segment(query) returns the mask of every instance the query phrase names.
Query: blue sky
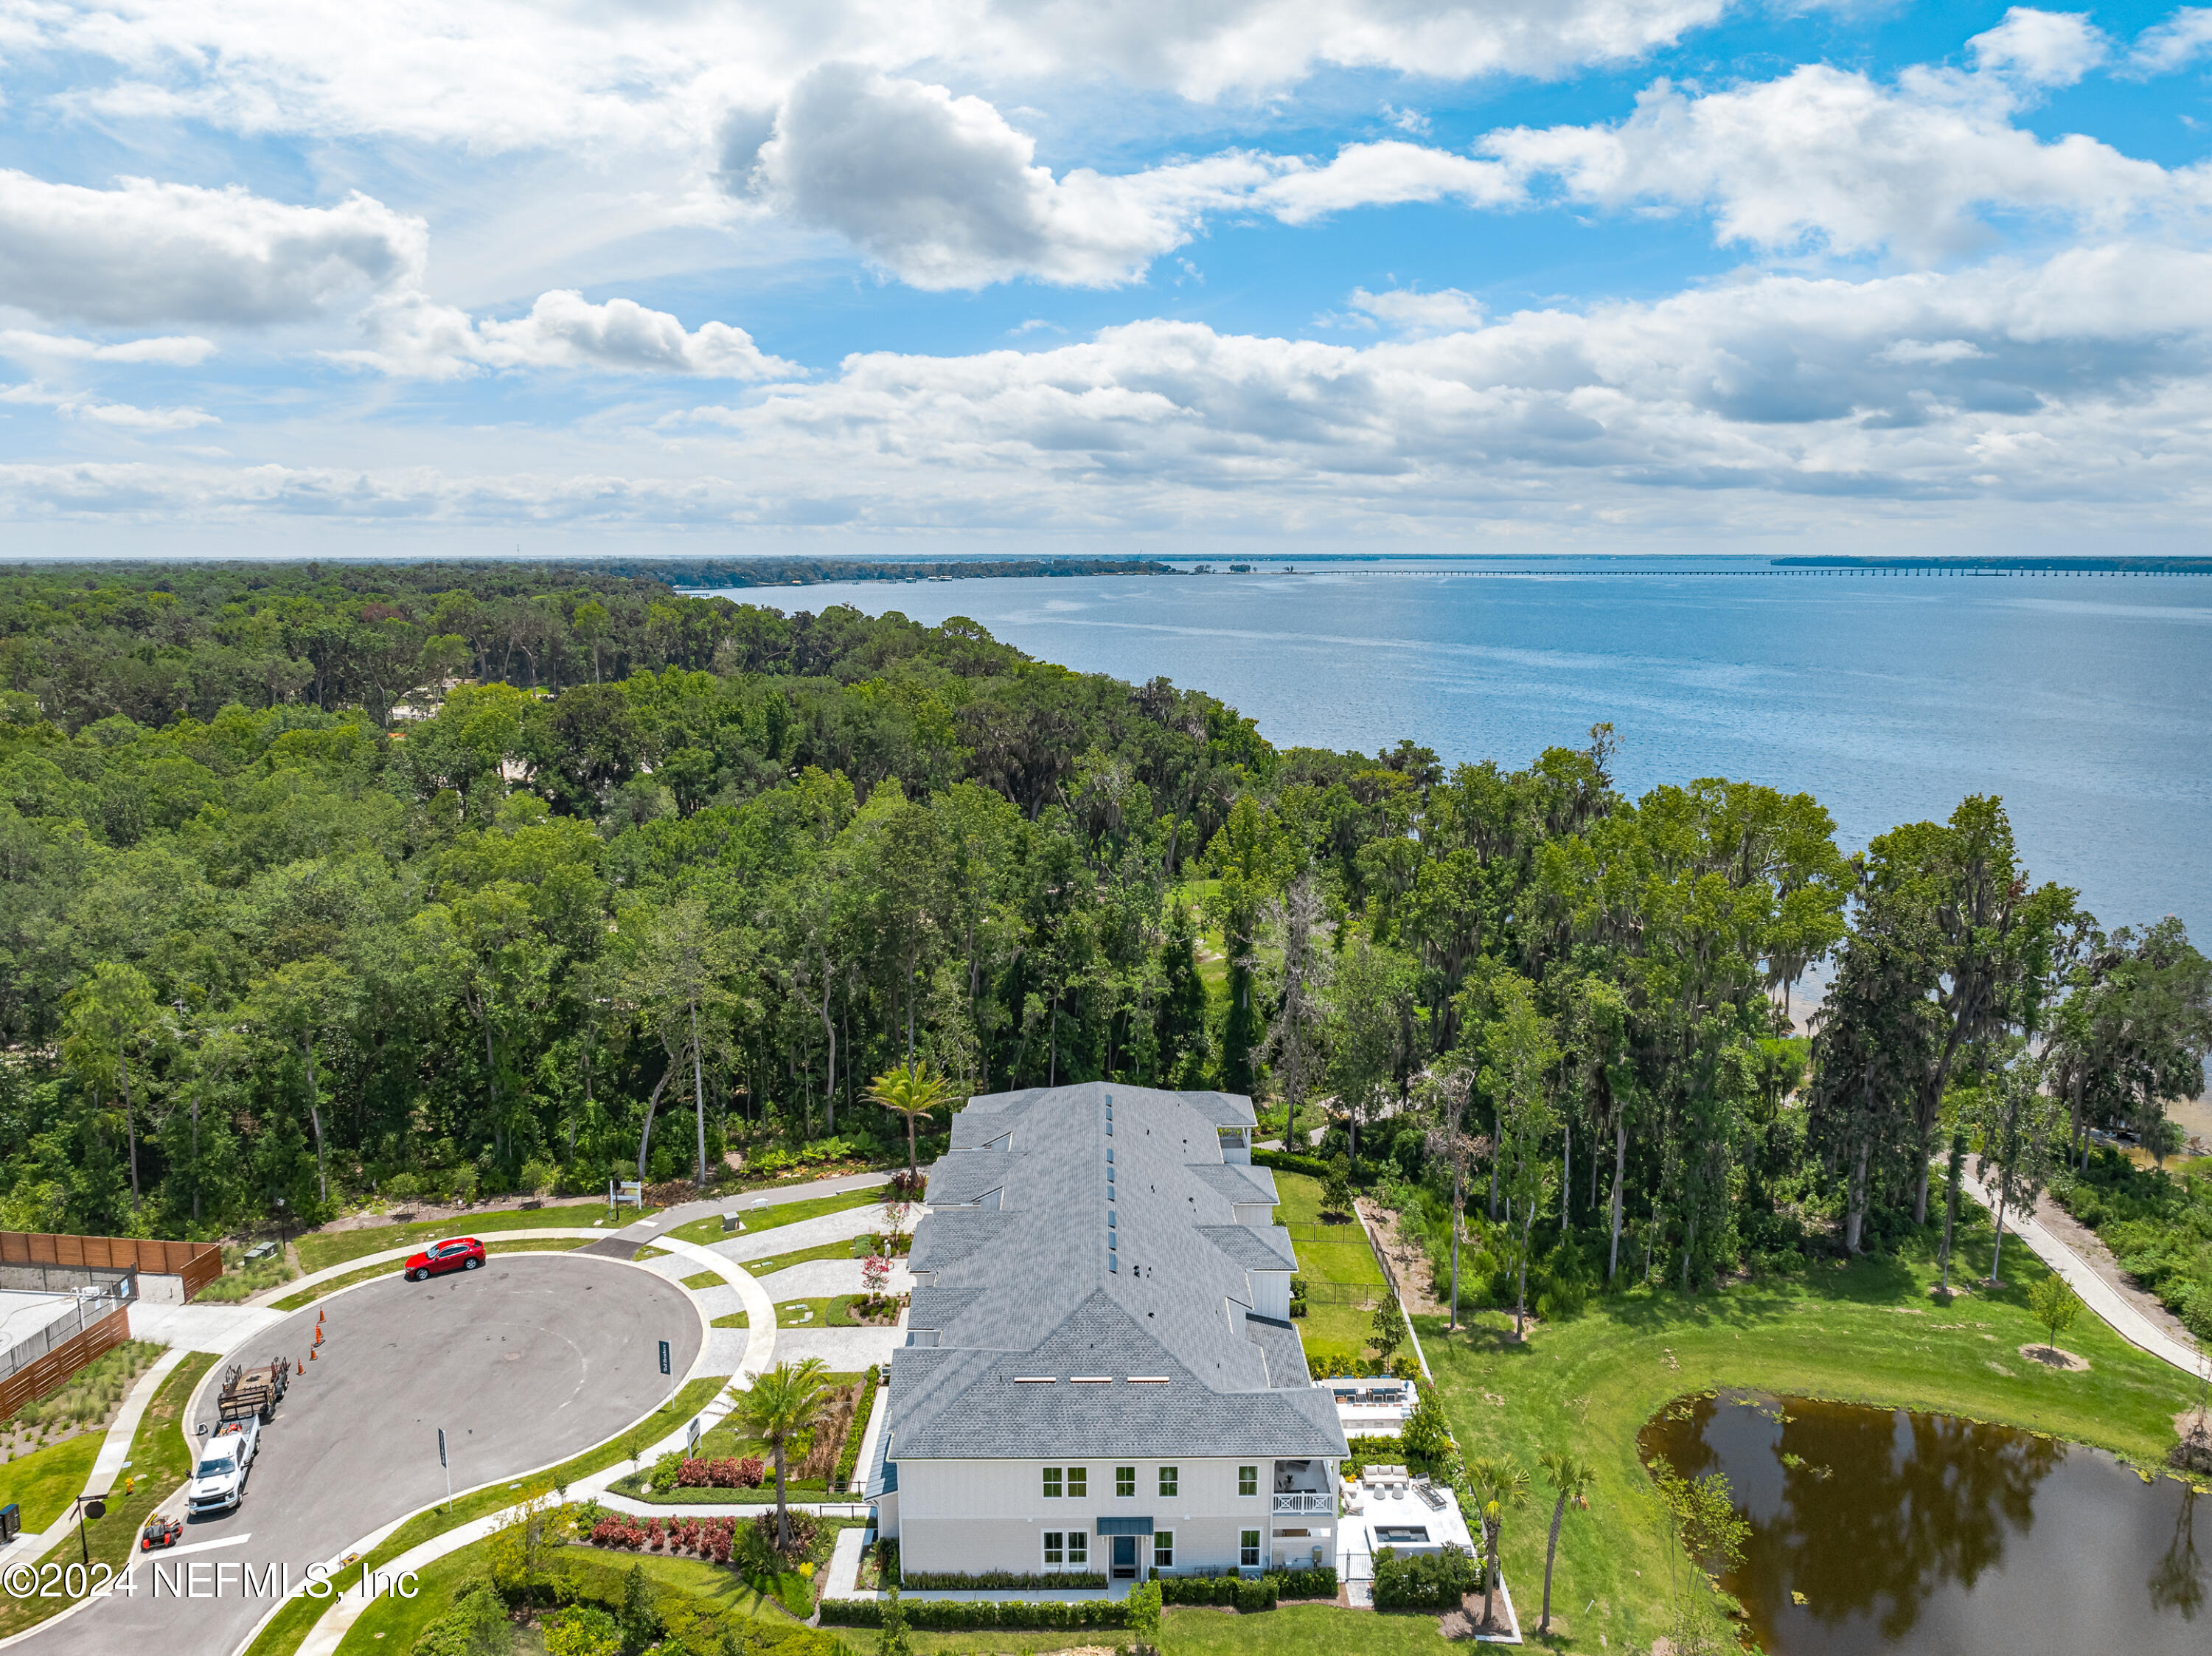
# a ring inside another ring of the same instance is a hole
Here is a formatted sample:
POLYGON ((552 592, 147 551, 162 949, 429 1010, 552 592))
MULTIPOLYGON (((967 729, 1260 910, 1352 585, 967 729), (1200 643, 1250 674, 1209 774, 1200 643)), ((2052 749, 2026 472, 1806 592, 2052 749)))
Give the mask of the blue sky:
POLYGON ((1631 0, 829 0, 805 7, 714 0, 476 3, 0 0, 0 524, 25 554, 377 554, 1313 549, 1483 551, 2203 550, 2212 415, 2212 8, 1631 0))

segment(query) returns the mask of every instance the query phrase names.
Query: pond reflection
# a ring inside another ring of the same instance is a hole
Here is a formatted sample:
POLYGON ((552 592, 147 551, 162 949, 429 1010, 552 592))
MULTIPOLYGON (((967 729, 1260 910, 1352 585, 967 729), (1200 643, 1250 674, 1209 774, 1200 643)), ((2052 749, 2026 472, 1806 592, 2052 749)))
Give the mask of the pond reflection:
POLYGON ((1746 1604, 1758 1642, 1774 1656, 1844 1656, 1876 1649, 1924 1656, 2020 1656, 2021 1653, 2108 1649, 2141 1656, 2212 1649, 2212 1628, 2196 1624, 2210 1585, 2197 1532, 2212 1508, 2185 1485, 2163 1477, 2149 1485, 2105 1453, 2016 1430, 1950 1417, 1735 1393, 1681 1401, 1646 1428, 1640 1441, 1645 1460, 1662 1455, 1686 1475, 1724 1471, 1753 1528, 1742 1569, 1724 1583, 1746 1604))

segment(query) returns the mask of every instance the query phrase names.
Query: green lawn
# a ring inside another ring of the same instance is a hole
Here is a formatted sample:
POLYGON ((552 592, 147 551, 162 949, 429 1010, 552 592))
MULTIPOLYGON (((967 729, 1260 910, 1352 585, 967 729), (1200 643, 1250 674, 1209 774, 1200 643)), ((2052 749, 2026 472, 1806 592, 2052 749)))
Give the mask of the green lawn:
MULTIPOLYGON (((1927 1243, 1917 1242, 1902 1257, 1816 1262, 1802 1277, 1752 1283, 1692 1297, 1643 1289, 1595 1301, 1586 1315, 1558 1326, 1540 1326, 1524 1346, 1511 1344, 1507 1314, 1485 1311, 1457 1335, 1445 1336, 1440 1317, 1416 1319, 1458 1441, 1468 1457, 1505 1452, 1531 1470, 1543 1450, 1571 1448, 1592 1462, 1599 1477, 1589 1511, 1570 1513, 1562 1537, 1553 1604, 1566 1607, 1572 1636, 1545 1641, 1558 1650, 1640 1649, 1662 1631, 1664 1557, 1649 1480, 1636 1455, 1637 1432, 1674 1398, 1725 1386, 1958 1414, 2100 1445, 2152 1466, 2172 1441, 2172 1419, 2193 1394, 2189 1378, 2130 1347, 2088 1314, 2063 1341, 2093 1364, 2086 1374, 2056 1373, 2017 1354, 2040 1337, 2025 1307, 2027 1290, 2047 1273, 2015 1239, 2004 1253, 2008 1288, 1936 1305, 1927 1290, 1936 1277, 1927 1243)), ((1547 1513, 1535 1497, 1506 1525, 1504 1560, 1525 1622, 1533 1622, 1538 1607, 1547 1513)), ((1988 1268, 1992 1233, 1985 1216, 1972 1209, 1954 1281, 1972 1281, 1988 1268)))
MULTIPOLYGON (((272 1309, 295 1311, 341 1289, 382 1277, 399 1275, 404 1262, 393 1260, 362 1267, 315 1284, 273 1302, 272 1309)), ((571 1251, 586 1245, 592 1239, 543 1238, 495 1240, 486 1244, 486 1255, 543 1251, 571 1251)))
MULTIPOLYGON (((485 1572, 484 1544, 478 1543, 435 1561, 419 1574, 417 1596, 412 1601, 384 1595, 363 1612, 337 1647, 339 1656, 404 1656, 422 1629, 450 1609, 464 1584, 485 1572)), ((746 1586, 732 1570, 699 1560, 642 1553, 614 1558, 600 1553, 591 1556, 624 1570, 635 1562, 652 1581, 678 1589, 721 1614, 788 1623, 793 1619, 779 1604, 746 1586)))
POLYGON ((681 1286, 695 1291, 728 1285, 726 1278, 714 1271, 703 1271, 682 1279, 681 1286))
POLYGON ((815 1198, 777 1204, 757 1210, 745 1205, 750 1198, 742 1194, 729 1198, 729 1210, 738 1212, 744 1230, 725 1234, 719 1213, 688 1222, 667 1233, 671 1237, 703 1246, 742 1235, 750 1236, 807 1219, 874 1204, 882 1198, 881 1188, 872 1188, 842 1192, 815 1198))
POLYGON ((883 1323, 864 1324, 851 1313, 854 1304, 865 1296, 855 1295, 785 1301, 778 1304, 778 1325, 782 1328, 819 1327, 887 1326, 883 1323))
POLYGON ((1380 1301, 1387 1293, 1387 1283, 1358 1223, 1325 1224, 1320 1222, 1322 1182, 1313 1177, 1277 1169, 1273 1174, 1281 1199, 1274 1212, 1275 1222, 1288 1227, 1309 1292, 1308 1311, 1299 1329, 1309 1355, 1340 1351, 1358 1355, 1365 1346, 1374 1313, 1360 1305, 1380 1301))
MULTIPOLYGON (((311 1233, 298 1239, 296 1247, 302 1267, 309 1274, 351 1259, 423 1240, 466 1235, 483 1235, 506 1230, 591 1227, 594 1220, 606 1217, 605 1203, 585 1203, 549 1207, 535 1210, 507 1210, 460 1215, 447 1220, 372 1227, 345 1231, 311 1233)), ((623 1216, 620 1223, 626 1226, 635 1217, 651 1216, 658 1210, 647 1209, 641 1214, 623 1216)))
MULTIPOLYGON (((182 1484, 191 1467, 191 1453, 178 1423, 199 1379, 220 1359, 210 1354, 192 1352, 174 1368, 149 1404, 134 1435, 130 1458, 135 1489, 109 1500, 106 1515, 87 1526, 87 1538, 92 1558, 118 1568, 135 1554, 137 1532, 152 1510, 182 1484)), ((0 1596, 0 1640, 19 1633, 67 1607, 70 1599, 0 1596)))
MULTIPOLYGON (((729 1375, 692 1380, 651 1416, 634 1427, 561 1465, 544 1477, 557 1487, 623 1463, 627 1459, 626 1444, 634 1435, 641 1448, 670 1435, 728 1386, 729 1375)), ((420 1513, 403 1524, 358 1563, 332 1575, 333 1585, 341 1593, 358 1584, 364 1568, 375 1568, 451 1527, 500 1510, 514 1499, 513 1492, 502 1485, 458 1498, 451 1505, 420 1513)), ((262 1630, 246 1651, 246 1656, 292 1656, 331 1601, 299 1598, 289 1603, 262 1630)))
POLYGON ((823 1259, 861 1258, 870 1250, 867 1237, 841 1240, 754 1261, 744 1262, 741 1268, 757 1280, 764 1279, 776 1272, 799 1264, 823 1259))
POLYGON ((41 1531, 70 1507, 74 1496, 82 1492, 105 1436, 103 1433, 84 1432, 52 1446, 16 1458, 0 1467, 0 1507, 12 1502, 21 1504, 23 1529, 32 1532, 41 1531))
POLYGON ((749 1318, 746 1313, 742 1310, 714 1319, 711 1326, 718 1328, 746 1328, 750 1326, 749 1318))

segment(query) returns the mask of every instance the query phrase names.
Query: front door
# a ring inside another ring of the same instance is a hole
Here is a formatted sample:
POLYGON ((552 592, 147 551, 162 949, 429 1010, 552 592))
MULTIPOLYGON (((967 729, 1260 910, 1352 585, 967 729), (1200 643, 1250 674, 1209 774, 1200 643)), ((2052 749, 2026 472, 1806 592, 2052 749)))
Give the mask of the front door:
POLYGON ((1113 1537, 1112 1575, 1115 1580, 1135 1580, 1138 1573, 1138 1537, 1123 1535, 1113 1537))

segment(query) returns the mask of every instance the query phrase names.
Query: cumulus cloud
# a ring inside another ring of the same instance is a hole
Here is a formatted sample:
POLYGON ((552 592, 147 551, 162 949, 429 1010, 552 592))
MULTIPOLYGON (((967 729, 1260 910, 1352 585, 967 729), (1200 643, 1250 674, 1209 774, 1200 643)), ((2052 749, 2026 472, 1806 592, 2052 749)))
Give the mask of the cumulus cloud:
POLYGON ((1884 252, 1923 263, 1952 257, 1992 240, 1981 212, 1990 208, 2046 214, 2105 234, 2143 218, 2200 215, 2212 202, 2212 177, 2202 165, 2170 170, 2078 133, 2045 143, 2013 119, 2039 89, 2071 82, 2100 59, 2104 40, 2080 18, 2014 9, 1999 27, 1970 42, 1978 66, 1972 73, 1914 67, 1890 84, 1823 64, 1806 64, 1778 80, 1699 94, 1660 81, 1639 95, 1635 113, 1616 124, 1494 130, 1475 146, 1527 185, 1549 179, 1565 199, 1610 207, 1637 205, 1700 209, 1713 215, 1720 238, 1770 250, 1809 248, 1850 255, 1884 252))
POLYGON ((711 320, 690 331, 678 318, 622 298, 593 304, 572 289, 542 294, 526 315, 509 320, 474 320, 465 312, 415 293, 398 294, 372 308, 365 319, 374 343, 369 349, 333 353, 337 360, 396 374, 438 379, 461 378, 487 368, 588 368, 619 373, 670 374, 750 381, 799 374, 799 366, 762 352, 744 331, 711 320))
POLYGON ((1159 524, 1289 533, 1519 522, 1565 528, 1634 519, 1708 525, 1739 508, 1764 525, 1815 523, 1837 499, 1958 522, 1968 502, 2069 503, 2107 530, 2201 519, 2212 488, 2212 254, 2118 241, 2070 250, 2043 262, 1857 280, 1773 275, 1651 302, 1526 311, 1354 347, 1223 332, 1195 322, 1144 320, 1051 349, 950 356, 861 353, 822 382, 775 385, 742 405, 709 407, 623 435, 601 433, 572 470, 244 468, 159 472, 17 465, 0 474, 0 496, 21 513, 140 511, 174 494, 179 513, 395 515, 458 522, 843 523, 862 530, 951 526, 1087 530, 1159 524))
POLYGON ((186 429, 206 424, 220 423, 218 417, 196 407, 148 408, 51 391, 38 382, 0 387, 0 403, 51 407, 62 417, 137 432, 161 432, 186 429))
POLYGON ((0 170, 0 293, 8 303, 45 317, 129 327, 172 320, 251 325, 307 319, 338 304, 418 276, 428 250, 426 226, 357 192, 333 208, 299 207, 266 199, 240 188, 217 190, 128 178, 109 191, 52 183, 18 171, 0 170))
POLYGON ((2138 74, 2171 73, 2212 50, 2212 8, 2190 7, 2179 9, 2170 19, 2140 33, 2128 58, 2129 67, 2138 74))
POLYGON ((21 360, 78 361, 124 364, 151 364, 176 367, 196 366, 215 353, 214 342, 195 336, 153 337, 110 343, 18 329, 0 330, 0 354, 21 360))
POLYGON ((1202 100, 1283 89, 1323 67, 1377 69, 1429 78, 1555 75, 1578 64, 1629 61, 1717 19, 1729 0, 719 0, 714 5, 643 5, 603 0, 549 7, 521 0, 397 0, 368 9, 342 0, 12 0, 0 9, 15 55, 46 54, 76 69, 64 104, 105 117, 187 118, 248 134, 350 137, 386 134, 489 152, 584 143, 671 147, 692 144, 732 102, 767 107, 820 63, 844 60, 895 73, 927 64, 937 72, 1004 80, 1109 76, 1202 100))
POLYGON ((1482 325, 1483 306, 1471 295, 1454 288, 1430 293, 1395 288, 1378 294, 1355 288, 1347 302, 1358 312, 1405 333, 1429 334, 1463 331, 1482 325))
POLYGON ((1503 205, 1519 199, 1521 188, 1505 165, 1397 140, 1347 144, 1327 162, 1239 149, 1115 176, 1079 167, 1058 177, 1035 160, 1035 143, 986 100, 845 64, 816 70, 796 87, 763 141, 754 116, 732 122, 720 175, 743 195, 805 226, 836 233, 909 284, 927 288, 971 288, 1024 276, 1062 285, 1109 286, 1139 280, 1153 260, 1190 240, 1210 213, 1254 213, 1301 225, 1356 207, 1455 199, 1471 205, 1503 205))

